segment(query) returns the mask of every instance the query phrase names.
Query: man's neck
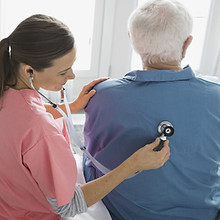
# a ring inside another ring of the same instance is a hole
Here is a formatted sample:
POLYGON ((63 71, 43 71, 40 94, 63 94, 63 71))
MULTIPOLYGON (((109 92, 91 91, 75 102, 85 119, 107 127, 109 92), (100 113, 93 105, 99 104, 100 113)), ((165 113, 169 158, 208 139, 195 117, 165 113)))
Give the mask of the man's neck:
POLYGON ((168 62, 164 63, 166 62, 157 61, 159 62, 151 63, 146 63, 148 62, 143 63, 143 70, 171 70, 180 71, 184 68, 182 68, 180 62, 176 61, 168 62))

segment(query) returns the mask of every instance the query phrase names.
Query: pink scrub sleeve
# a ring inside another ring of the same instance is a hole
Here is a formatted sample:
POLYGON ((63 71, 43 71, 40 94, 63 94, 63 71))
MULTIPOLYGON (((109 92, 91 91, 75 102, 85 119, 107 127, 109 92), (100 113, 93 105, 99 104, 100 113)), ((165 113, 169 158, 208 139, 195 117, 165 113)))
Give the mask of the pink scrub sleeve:
MULTIPOLYGON (((61 124, 63 123, 63 120, 56 120, 58 127, 62 130, 60 133, 52 131, 47 133, 47 135, 43 136, 38 142, 23 155, 23 161, 30 171, 33 177, 46 197, 51 198, 56 198, 58 206, 64 205, 70 202, 74 195, 77 172, 76 164, 72 152, 70 148, 68 136, 65 126, 62 128, 61 124)), ((50 125, 49 129, 53 129, 50 125)))

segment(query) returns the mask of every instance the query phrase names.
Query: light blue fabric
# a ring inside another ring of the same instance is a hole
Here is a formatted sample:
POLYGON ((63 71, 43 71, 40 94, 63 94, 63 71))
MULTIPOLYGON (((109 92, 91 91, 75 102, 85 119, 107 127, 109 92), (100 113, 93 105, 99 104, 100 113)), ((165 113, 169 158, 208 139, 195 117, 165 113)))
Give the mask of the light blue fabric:
MULTIPOLYGON (((171 154, 170 160, 161 168, 156 170, 144 171, 135 177, 125 181, 104 198, 104 202, 112 214, 113 220, 204 220, 213 220, 220 205, 220 85, 197 77, 189 67, 188 67, 179 72, 166 70, 150 71, 134 71, 126 74, 124 78, 105 81, 96 86, 97 93, 91 100, 86 109, 86 121, 84 131, 85 140, 89 151, 95 158, 108 168, 113 169, 138 149, 146 144, 151 142, 158 136, 157 129, 158 124, 164 120, 170 121, 175 129, 174 135, 169 138, 170 142, 171 154)), ((84 170, 87 181, 102 176, 89 161, 85 161, 84 170)))

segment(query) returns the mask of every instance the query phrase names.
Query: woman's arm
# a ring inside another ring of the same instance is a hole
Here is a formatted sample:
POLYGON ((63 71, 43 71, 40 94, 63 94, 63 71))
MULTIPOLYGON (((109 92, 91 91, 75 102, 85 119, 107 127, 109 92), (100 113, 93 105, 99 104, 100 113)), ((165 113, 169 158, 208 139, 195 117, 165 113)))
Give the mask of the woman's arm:
MULTIPOLYGON (((72 114, 76 113, 84 109, 87 105, 91 97, 95 95, 96 92, 95 89, 93 89, 94 86, 99 83, 108 79, 110 78, 101 78, 99 79, 94 80, 88 84, 84 86, 80 93, 78 97, 74 102, 70 103, 69 102, 70 109, 72 114)), ((55 119, 61 117, 61 114, 49 104, 45 104, 46 111, 52 114, 55 119)), ((65 104, 60 104, 59 106, 66 114, 66 111, 65 104)))
POLYGON ((88 207, 92 205, 103 198, 125 179, 138 171, 143 170, 155 169, 159 168, 164 165, 164 164, 169 158, 170 154, 170 150, 168 145, 168 141, 165 141, 162 150, 157 152, 152 150, 159 144, 160 140, 158 137, 153 143, 146 145, 142 148, 137 151, 126 160, 120 165, 116 168, 107 174, 99 178, 85 184, 80 187, 84 195, 85 200, 88 207))
POLYGON ((152 144, 146 145, 142 148, 137 151, 126 160, 120 165, 116 168, 107 174, 97 179, 80 186, 76 186, 74 196, 71 201, 67 204, 63 206, 58 207, 57 203, 56 198, 47 198, 48 202, 50 203, 53 208, 55 213, 60 215, 63 217, 75 216, 77 214, 87 211, 87 208, 100 200, 109 193, 125 179, 138 171, 142 170, 155 169, 159 168, 169 159, 170 153, 168 141, 164 141, 164 146, 161 151, 152 151, 159 143, 159 137, 152 144))

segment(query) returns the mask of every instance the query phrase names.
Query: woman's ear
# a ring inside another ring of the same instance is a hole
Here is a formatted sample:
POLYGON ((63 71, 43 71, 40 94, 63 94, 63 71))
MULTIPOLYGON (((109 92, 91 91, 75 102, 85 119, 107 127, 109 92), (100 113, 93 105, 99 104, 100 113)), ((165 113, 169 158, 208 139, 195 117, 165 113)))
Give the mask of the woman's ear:
POLYGON ((185 41, 183 45, 182 52, 182 59, 185 57, 187 49, 191 43, 193 39, 194 38, 190 35, 185 41))
POLYGON ((29 74, 33 75, 33 69, 30 65, 22 64, 22 69, 25 75, 28 77, 31 75, 29 74))

